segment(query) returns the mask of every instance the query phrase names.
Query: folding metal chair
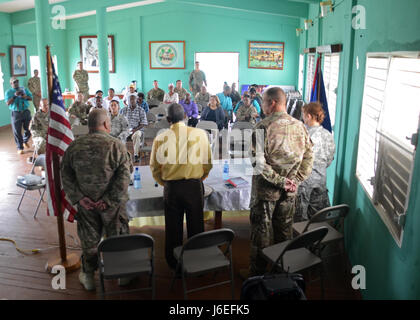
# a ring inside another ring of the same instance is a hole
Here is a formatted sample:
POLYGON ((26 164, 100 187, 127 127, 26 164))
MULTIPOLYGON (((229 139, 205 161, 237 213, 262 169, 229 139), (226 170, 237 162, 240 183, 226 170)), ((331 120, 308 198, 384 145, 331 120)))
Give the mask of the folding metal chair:
POLYGON ((234 237, 234 231, 225 228, 201 233, 194 236, 187 240, 185 244, 174 249, 174 256, 178 261, 171 286, 172 290, 177 274, 181 274, 184 294, 184 299, 187 299, 187 294, 192 292, 230 283, 231 289, 232 299, 234 299, 234 282, 232 258, 231 244, 234 237), (185 277, 201 275, 213 271, 217 271, 226 267, 230 269, 230 280, 217 283, 193 289, 187 291, 185 277), (218 247, 222 245, 228 245, 224 252, 218 247))
POLYGON ((34 178, 35 180, 40 179, 40 182, 36 184, 28 184, 25 178, 21 179, 18 178, 16 184, 19 187, 24 189, 19 202, 17 209, 19 211, 22 201, 27 191, 38 190, 40 194, 40 197, 35 211, 33 217, 36 218, 37 212, 44 195, 46 187, 46 182, 41 176, 35 175, 35 167, 42 167, 46 171, 45 154, 41 154, 36 158, 34 162, 31 170, 27 178, 34 178), (41 188, 43 190, 41 193, 41 188))
POLYGON ((99 243, 97 252, 98 252, 99 273, 101 286, 101 295, 103 299, 106 294, 118 294, 131 292, 151 290, 152 294, 152 299, 155 299, 155 281, 154 258, 154 239, 150 236, 146 234, 132 234, 128 235, 124 235, 107 238, 99 243), (115 292, 105 292, 105 288, 104 279, 116 279, 126 277, 136 277, 143 274, 149 274, 149 287, 130 290, 123 290, 115 292))
POLYGON ((327 234, 328 232, 328 227, 320 227, 306 232, 291 240, 286 241, 267 247, 262 250, 262 256, 272 264, 271 273, 278 269, 282 272, 288 272, 293 273, 311 268, 316 266, 320 266, 320 272, 322 296, 324 298, 324 284, 322 263, 322 259, 317 255, 313 253, 319 251, 320 243, 327 234))

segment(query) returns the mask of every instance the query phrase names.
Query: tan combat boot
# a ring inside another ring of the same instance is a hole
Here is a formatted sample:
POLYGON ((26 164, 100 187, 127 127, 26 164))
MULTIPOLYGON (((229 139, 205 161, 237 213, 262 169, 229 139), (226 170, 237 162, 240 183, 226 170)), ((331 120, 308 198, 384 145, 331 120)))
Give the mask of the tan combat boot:
POLYGON ((86 273, 82 271, 79 274, 79 280, 80 282, 84 287, 87 291, 92 291, 96 289, 94 277, 94 274, 92 273, 86 273))

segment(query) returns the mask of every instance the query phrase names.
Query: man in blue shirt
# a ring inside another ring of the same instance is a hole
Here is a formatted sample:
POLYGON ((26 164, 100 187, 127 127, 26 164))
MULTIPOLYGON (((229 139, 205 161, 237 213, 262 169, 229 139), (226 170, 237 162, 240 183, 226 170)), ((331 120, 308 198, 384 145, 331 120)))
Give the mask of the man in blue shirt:
POLYGON ((30 91, 23 87, 19 87, 19 80, 13 76, 10 81, 12 88, 8 90, 5 95, 5 100, 11 111, 11 121, 14 137, 18 150, 18 154, 23 154, 24 146, 29 149, 30 147, 28 143, 31 136, 29 126, 31 119, 31 113, 29 109, 29 103, 32 99, 32 95, 30 91), (24 130, 24 135, 22 138, 22 126, 24 130))
POLYGON ((145 95, 141 92, 140 91, 137 95, 137 106, 138 104, 141 108, 142 107, 146 114, 149 112, 149 106, 147 102, 144 99, 145 95))
POLYGON ((220 104, 225 113, 226 117, 225 116, 226 121, 225 126, 226 128, 228 120, 232 121, 232 110, 233 112, 232 100, 230 96, 231 92, 231 90, 229 86, 225 86, 223 92, 216 95, 220 99, 220 104))

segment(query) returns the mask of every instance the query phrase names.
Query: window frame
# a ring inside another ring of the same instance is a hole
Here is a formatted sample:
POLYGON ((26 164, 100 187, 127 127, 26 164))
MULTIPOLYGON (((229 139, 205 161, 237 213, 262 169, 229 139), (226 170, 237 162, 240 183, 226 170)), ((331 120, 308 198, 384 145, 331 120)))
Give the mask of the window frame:
POLYGON ((307 53, 306 55, 306 59, 305 64, 306 62, 305 79, 305 93, 303 97, 305 102, 308 103, 310 102, 310 97, 312 89, 311 89, 313 85, 313 79, 315 75, 316 63, 316 58, 317 54, 315 53, 307 53), (311 78, 308 77, 310 69, 310 58, 313 57, 313 64, 311 78), (308 85, 311 84, 310 86, 308 85))
MULTIPOLYGON (((401 248, 404 237, 405 226, 398 223, 395 218, 398 213, 394 212, 394 219, 392 219, 380 204, 375 204, 373 195, 375 191, 374 186, 372 188, 372 195, 371 197, 370 192, 365 185, 365 181, 361 177, 358 170, 359 155, 360 149, 360 139, 362 126, 362 122, 364 113, 365 93, 368 70, 368 58, 377 58, 388 59, 387 64, 385 87, 383 94, 383 98, 381 102, 381 107, 380 114, 385 111, 385 107, 387 99, 387 95, 389 80, 389 75, 391 68, 391 63, 393 58, 411 58, 420 59, 420 52, 417 51, 413 52, 407 52, 371 52, 366 54, 366 61, 363 90, 363 97, 361 109, 361 115, 359 127, 358 138, 357 154, 355 175, 358 181, 372 205, 378 214, 390 233, 397 245, 401 248), (395 230, 398 226, 401 230, 399 236, 395 230)), ((417 155, 416 148, 414 148, 412 165, 408 182, 404 212, 404 219, 408 211, 411 194, 411 190, 413 179, 414 168, 417 155)), ((374 163, 375 171, 378 164, 378 151, 376 151, 379 143, 376 137, 375 140, 375 146, 374 163)), ((416 131, 419 132, 420 120, 416 131)), ((378 129, 380 125, 380 121, 376 120, 378 123, 378 129)))
MULTIPOLYGON (((326 80, 325 65, 325 58, 327 57, 331 57, 331 61, 333 56, 338 56, 337 82, 337 87, 336 85, 337 92, 333 93, 335 94, 335 98, 334 117, 335 118, 331 119, 330 95, 331 91, 328 85, 328 90, 326 90, 328 105, 328 107, 330 115, 331 125, 334 131, 335 126, 336 122, 337 109, 339 92, 340 79, 341 53, 343 52, 334 52, 332 53, 326 53, 322 54, 322 67, 324 82, 325 88, 327 84, 326 84, 325 78, 326 80)), ((332 83, 331 82, 331 79, 332 69, 330 69, 330 72, 328 79, 329 79, 328 84, 332 83)), ((331 68, 332 64, 331 62, 330 64, 330 68, 331 68)))

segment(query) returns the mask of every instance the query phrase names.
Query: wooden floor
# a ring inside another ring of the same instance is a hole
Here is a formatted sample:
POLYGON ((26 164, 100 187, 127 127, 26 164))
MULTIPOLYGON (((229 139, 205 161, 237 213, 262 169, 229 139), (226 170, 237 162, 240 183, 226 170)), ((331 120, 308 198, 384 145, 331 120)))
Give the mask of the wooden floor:
MULTIPOLYGON (((37 218, 33 220, 33 215, 39 194, 34 191, 24 198, 20 211, 16 210, 21 192, 15 184, 17 176, 28 173, 31 167, 25 159, 33 154, 31 150, 22 155, 17 154, 10 126, 0 127, 0 238, 13 238, 22 249, 51 248, 36 254, 25 255, 16 251, 12 243, 0 241, 0 299, 43 299, 47 300, 58 299, 79 299, 86 300, 99 298, 99 292, 86 292, 78 281, 78 271, 66 274, 66 290, 54 290, 51 283, 54 275, 46 273, 45 266, 48 260, 58 256, 57 246, 58 242, 56 218, 46 216, 46 203, 42 203, 37 218)), ((183 299, 181 283, 177 280, 173 292, 169 290, 172 274, 164 259, 164 226, 145 226, 141 228, 130 228, 130 233, 146 233, 155 238, 156 298, 170 300, 183 299)), ((348 260, 341 255, 324 259, 325 277, 325 299, 361 299, 360 293, 351 288, 351 274, 344 272, 351 267, 344 268, 348 260)), ((249 221, 246 216, 223 218, 223 226, 234 230, 236 235, 233 245, 233 255, 235 274, 235 299, 239 299, 242 281, 239 275, 239 269, 248 267, 249 251, 249 221)), ((189 294, 189 299, 212 300, 227 300, 231 298, 229 284, 189 294)), ((305 275, 306 279, 314 278, 313 282, 307 284, 307 299, 321 299, 320 284, 316 274, 305 275)), ((75 223, 65 222, 67 247, 79 247, 75 223)), ((150 294, 145 292, 110 296, 106 299, 150 299, 150 294)), ((189 288, 213 282, 213 275, 192 279, 187 282, 189 288)), ((139 278, 128 288, 136 288, 147 284, 147 278, 139 278)), ((107 290, 118 290, 118 285, 114 282, 106 282, 107 290)), ((226 280, 228 276, 227 272, 218 274, 214 280, 226 280)), ((213 226, 212 221, 207 221, 205 230, 211 230, 213 226)), ((68 249, 69 253, 81 254, 79 249, 68 249)), ((339 252, 339 248, 331 248, 335 252, 339 252)), ((96 281, 99 286, 97 274, 96 281)))

